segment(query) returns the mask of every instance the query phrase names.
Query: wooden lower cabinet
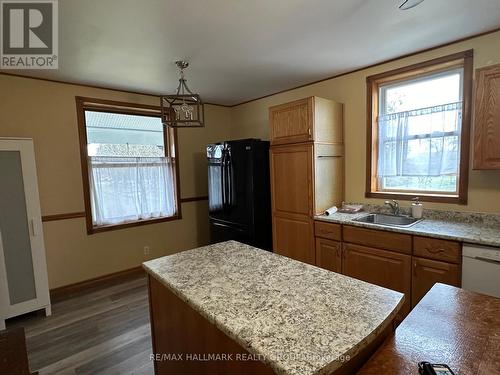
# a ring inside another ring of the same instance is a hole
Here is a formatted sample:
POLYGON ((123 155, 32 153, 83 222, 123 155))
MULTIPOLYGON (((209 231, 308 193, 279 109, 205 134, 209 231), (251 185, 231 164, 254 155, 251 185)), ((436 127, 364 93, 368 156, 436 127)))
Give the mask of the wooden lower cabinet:
POLYGON ((250 355, 243 347, 195 310, 152 276, 148 276, 150 312, 150 316, 152 335, 153 353, 163 359, 153 361, 155 375, 190 374, 202 375, 225 374, 252 375, 256 374, 263 375, 275 375, 274 371, 267 365, 260 361, 248 361, 188 360, 187 355, 196 355, 200 357, 232 355, 234 357, 241 355, 250 355), (163 357, 171 355, 178 360, 168 360, 163 357))
POLYGON ((342 244, 339 242, 321 238, 316 238, 316 265, 320 267, 334 272, 341 273, 342 269, 342 244))
POLYGON ((399 314, 400 318, 405 316, 410 310, 411 303, 410 299, 411 291, 411 256, 409 255, 347 243, 343 243, 343 274, 374 284, 398 291, 405 294, 405 302, 399 314))
POLYGON ((313 221, 307 217, 301 218, 293 218, 273 215, 273 247, 275 253, 300 261, 314 265, 316 262, 314 240, 314 228, 313 221))
POLYGON ((412 307, 414 307, 431 288, 436 283, 442 283, 460 287, 461 281, 459 265, 433 260, 425 259, 417 257, 413 257, 413 261, 412 268, 413 272, 412 289, 412 307))
POLYGON ((404 318, 408 313, 436 283, 441 283, 461 287, 461 268, 462 246, 461 242, 391 232, 380 230, 316 221, 315 225, 316 255, 316 266, 394 290, 405 294, 405 302, 400 312, 398 319, 404 318))

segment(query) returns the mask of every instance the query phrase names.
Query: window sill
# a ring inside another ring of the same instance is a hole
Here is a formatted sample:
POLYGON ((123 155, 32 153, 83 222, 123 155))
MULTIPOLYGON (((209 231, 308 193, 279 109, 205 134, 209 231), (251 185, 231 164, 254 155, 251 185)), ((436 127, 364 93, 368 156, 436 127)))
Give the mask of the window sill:
POLYGON ((365 192, 365 198, 395 199, 402 200, 411 200, 418 196, 420 201, 427 202, 445 203, 465 205, 467 204, 467 198, 463 198, 457 195, 447 195, 429 194, 425 194, 414 192, 407 193, 399 192, 365 192))
POLYGON ((132 227, 141 226, 145 225, 171 221, 178 220, 182 219, 182 215, 179 213, 174 216, 155 218, 153 219, 141 220, 119 224, 100 226, 93 226, 87 229, 87 234, 94 234, 109 231, 124 229, 132 227))

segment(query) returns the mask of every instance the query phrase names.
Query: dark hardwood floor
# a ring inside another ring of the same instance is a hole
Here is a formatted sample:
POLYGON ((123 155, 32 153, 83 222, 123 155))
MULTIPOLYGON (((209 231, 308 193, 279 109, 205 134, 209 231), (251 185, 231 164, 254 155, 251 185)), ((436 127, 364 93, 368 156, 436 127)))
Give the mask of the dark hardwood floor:
POLYGON ((25 330, 29 361, 32 371, 38 370, 40 375, 47 374, 133 374, 140 375, 153 374, 153 366, 150 360, 151 346, 147 284, 146 276, 140 276, 117 284, 90 289, 52 303, 52 316, 48 317, 35 313, 12 319, 7 322, 7 328, 23 326, 25 330))

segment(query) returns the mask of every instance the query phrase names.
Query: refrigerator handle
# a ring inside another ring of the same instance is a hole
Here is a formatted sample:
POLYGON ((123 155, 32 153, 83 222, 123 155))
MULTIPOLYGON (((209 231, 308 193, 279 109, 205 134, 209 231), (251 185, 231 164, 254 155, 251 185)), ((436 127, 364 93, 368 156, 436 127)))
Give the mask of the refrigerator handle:
POLYGON ((228 198, 227 203, 230 207, 232 205, 233 201, 232 182, 233 184, 232 178, 231 157, 231 152, 230 148, 227 152, 225 167, 226 171, 227 182, 227 187, 228 191, 227 198, 228 198))
POLYGON ((222 149, 221 166, 221 186, 222 202, 222 206, 224 210, 226 205, 225 200, 225 175, 224 177, 225 171, 225 151, 226 150, 222 149))

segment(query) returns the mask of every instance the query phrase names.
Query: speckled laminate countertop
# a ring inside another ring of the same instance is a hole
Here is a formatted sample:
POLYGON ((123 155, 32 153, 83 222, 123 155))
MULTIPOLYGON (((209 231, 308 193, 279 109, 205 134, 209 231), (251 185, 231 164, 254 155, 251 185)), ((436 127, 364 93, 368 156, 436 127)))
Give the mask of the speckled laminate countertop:
POLYGON ((277 374, 300 375, 324 374, 341 367, 343 362, 336 359, 347 355, 352 356, 378 336, 393 319, 403 302, 403 294, 367 283, 233 241, 229 241, 182 252, 143 263, 146 271, 252 354, 259 355, 277 374))
POLYGON ((376 229, 402 233, 406 233, 444 239, 459 241, 467 243, 478 244, 488 246, 500 247, 500 225, 487 225, 483 223, 465 222, 430 219, 425 219, 408 228, 400 227, 393 227, 382 225, 369 223, 357 222, 352 220, 369 214, 369 212, 362 212, 355 214, 337 213, 328 216, 322 215, 315 216, 316 220, 376 229))

